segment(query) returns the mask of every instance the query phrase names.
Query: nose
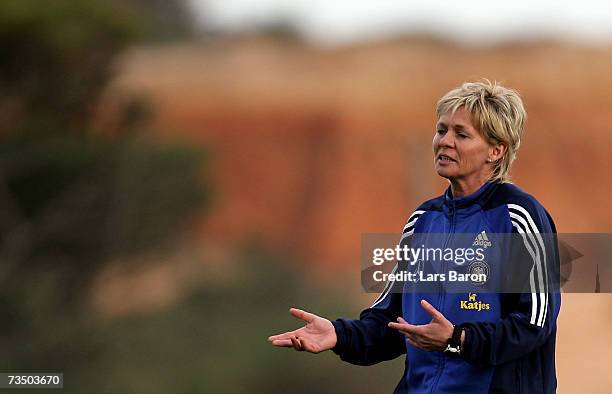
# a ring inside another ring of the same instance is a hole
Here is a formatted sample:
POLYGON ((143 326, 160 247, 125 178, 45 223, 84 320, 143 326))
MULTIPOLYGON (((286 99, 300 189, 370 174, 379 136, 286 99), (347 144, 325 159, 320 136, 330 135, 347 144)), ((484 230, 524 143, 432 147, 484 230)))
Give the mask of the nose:
POLYGON ((440 137, 438 141, 438 145, 441 147, 454 147, 454 137, 452 136, 453 132, 448 131, 447 132, 440 136, 440 137))

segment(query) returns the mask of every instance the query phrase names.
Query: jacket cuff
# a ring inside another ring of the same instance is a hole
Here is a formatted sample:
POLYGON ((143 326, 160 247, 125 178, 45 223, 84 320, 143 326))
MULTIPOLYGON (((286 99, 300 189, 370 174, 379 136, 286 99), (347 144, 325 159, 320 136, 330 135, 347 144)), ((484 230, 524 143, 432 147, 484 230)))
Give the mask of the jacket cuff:
POLYGON ((473 355, 474 347, 472 342, 473 340, 473 335, 471 327, 467 324, 460 324, 459 327, 464 330, 465 336, 463 344, 461 350, 461 358, 468 362, 472 362, 474 359, 474 353, 473 355))
POLYGON ((341 318, 336 320, 332 321, 337 337, 337 341, 335 347, 331 349, 337 355, 341 356, 345 349, 347 344, 347 340, 345 330, 345 328, 341 318))

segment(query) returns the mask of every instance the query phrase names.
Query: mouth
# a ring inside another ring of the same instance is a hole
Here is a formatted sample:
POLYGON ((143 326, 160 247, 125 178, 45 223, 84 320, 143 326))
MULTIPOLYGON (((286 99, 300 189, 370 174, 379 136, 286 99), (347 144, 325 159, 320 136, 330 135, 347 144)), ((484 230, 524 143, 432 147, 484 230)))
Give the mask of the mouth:
POLYGON ((444 162, 448 163, 451 162, 455 162, 457 161, 448 156, 443 154, 440 154, 436 156, 436 160, 440 162, 444 162))

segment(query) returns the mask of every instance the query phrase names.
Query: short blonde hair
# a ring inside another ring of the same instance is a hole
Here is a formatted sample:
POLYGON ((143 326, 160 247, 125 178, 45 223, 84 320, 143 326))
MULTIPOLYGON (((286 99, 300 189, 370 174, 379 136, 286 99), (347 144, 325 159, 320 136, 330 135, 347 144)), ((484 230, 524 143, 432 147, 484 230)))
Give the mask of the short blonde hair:
POLYGON ((438 118, 450 111, 453 113, 462 106, 471 114, 473 125, 491 144, 504 144, 507 149, 502 158, 494 163, 494 170, 490 180, 501 182, 510 182, 509 171, 518 151, 527 116, 519 93, 515 90, 504 87, 497 83, 485 79, 478 82, 467 82, 445 94, 438 102, 436 111, 438 118))

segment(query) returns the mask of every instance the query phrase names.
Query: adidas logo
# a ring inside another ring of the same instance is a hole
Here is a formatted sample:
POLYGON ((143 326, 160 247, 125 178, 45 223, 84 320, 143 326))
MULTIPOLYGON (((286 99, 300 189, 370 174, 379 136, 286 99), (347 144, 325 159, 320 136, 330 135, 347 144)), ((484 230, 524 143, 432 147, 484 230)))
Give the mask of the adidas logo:
POLYGON ((480 246, 484 248, 485 249, 488 247, 492 246, 492 243, 488 238, 485 231, 483 231, 477 235, 474 242, 472 246, 480 246))

